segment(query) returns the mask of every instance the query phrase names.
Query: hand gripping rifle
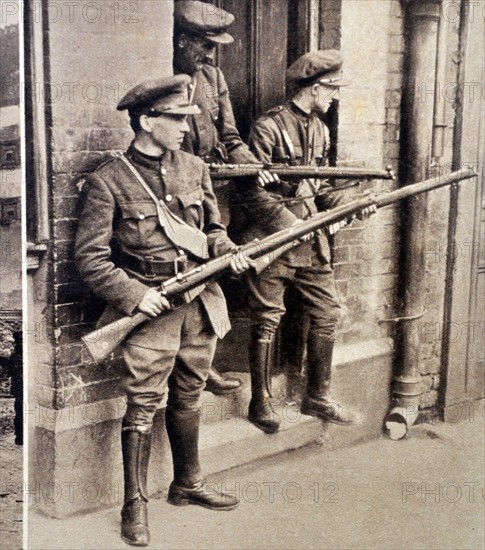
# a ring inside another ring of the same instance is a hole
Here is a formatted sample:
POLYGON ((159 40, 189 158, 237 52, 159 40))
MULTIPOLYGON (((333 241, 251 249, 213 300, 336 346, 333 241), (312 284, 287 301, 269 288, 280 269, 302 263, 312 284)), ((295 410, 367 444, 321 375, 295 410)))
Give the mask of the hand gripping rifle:
MULTIPOLYGON (((300 239, 316 231, 325 226, 345 220, 367 207, 374 205, 381 208, 406 198, 459 182, 477 176, 473 170, 464 170, 451 173, 447 176, 433 178, 414 184, 406 186, 392 192, 377 194, 370 193, 348 203, 327 211, 315 215, 297 224, 279 231, 260 240, 251 242, 239 248, 238 251, 244 251, 249 258, 268 264, 282 253, 301 244, 300 239)), ((150 319, 149 315, 139 312, 131 316, 123 317, 86 335, 83 340, 94 360, 99 363, 112 353, 136 326, 150 319)), ((165 281, 160 285, 159 290, 175 307, 178 303, 177 296, 211 280, 229 268, 234 252, 232 252, 211 260, 165 281)))
POLYGON ((350 168, 340 167, 322 167, 307 165, 293 166, 286 164, 254 163, 256 164, 222 164, 212 163, 208 165, 211 178, 216 180, 221 179, 230 179, 246 177, 253 177, 257 176, 259 171, 266 170, 283 178, 304 178, 327 179, 356 179, 360 180, 377 179, 387 179, 394 180, 395 177, 390 166, 387 166, 385 170, 377 169, 350 168))

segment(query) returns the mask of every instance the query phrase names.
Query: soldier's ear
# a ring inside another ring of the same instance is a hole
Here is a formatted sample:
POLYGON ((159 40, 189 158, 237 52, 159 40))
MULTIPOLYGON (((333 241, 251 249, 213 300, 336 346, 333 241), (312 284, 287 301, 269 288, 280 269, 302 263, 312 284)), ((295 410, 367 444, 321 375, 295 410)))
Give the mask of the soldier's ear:
POLYGON ((316 97, 319 93, 320 87, 319 83, 316 83, 312 85, 311 90, 312 95, 316 97))
POLYGON ((145 132, 150 133, 152 132, 152 129, 149 117, 145 115, 141 115, 139 119, 140 126, 145 132))
POLYGON ((183 34, 181 34, 178 39, 177 43, 179 48, 183 50, 186 46, 188 41, 186 36, 183 34))

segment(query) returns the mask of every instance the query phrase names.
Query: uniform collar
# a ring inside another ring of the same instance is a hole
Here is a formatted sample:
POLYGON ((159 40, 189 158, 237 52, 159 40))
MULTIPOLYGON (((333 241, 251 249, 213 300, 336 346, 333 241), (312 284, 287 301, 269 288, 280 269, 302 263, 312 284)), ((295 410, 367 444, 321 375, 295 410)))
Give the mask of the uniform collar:
POLYGON ((169 158, 170 153, 166 152, 159 156, 153 156, 145 154, 135 147, 132 142, 125 155, 132 161, 144 167, 149 168, 155 170, 159 170, 160 164, 169 158))
POLYGON ((289 103, 291 111, 299 117, 308 118, 310 117, 312 113, 302 108, 295 100, 291 100, 289 103))

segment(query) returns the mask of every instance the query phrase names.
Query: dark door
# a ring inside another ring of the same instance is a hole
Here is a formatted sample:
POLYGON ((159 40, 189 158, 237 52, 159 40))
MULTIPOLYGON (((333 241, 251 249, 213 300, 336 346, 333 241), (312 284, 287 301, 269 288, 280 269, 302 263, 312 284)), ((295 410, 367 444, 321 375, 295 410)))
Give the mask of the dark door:
MULTIPOLYGON (((308 24, 312 0, 217 0, 215 4, 235 15, 235 23, 231 26, 230 31, 234 38, 234 43, 220 48, 217 61, 226 78, 237 123, 242 139, 246 140, 253 121, 267 110, 283 102, 286 95, 286 69, 294 60, 308 49, 310 32, 308 24)), ((232 370, 248 371, 247 352, 249 346, 249 320, 246 291, 243 283, 230 279, 221 281, 227 298, 233 329, 217 349, 216 364, 222 370, 232 370), (228 356, 238 358, 237 365, 227 365, 225 360, 228 356)), ((218 189, 217 192, 222 212, 227 215, 225 189, 218 189)), ((280 364, 278 358, 275 363, 280 364)))
POLYGON ((232 45, 221 48, 219 63, 227 79, 238 124, 243 139, 247 137, 252 121, 263 112, 284 100, 285 92, 285 74, 287 63, 288 11, 288 0, 223 0, 220 4, 225 9, 235 15, 236 20, 230 31, 236 39, 232 45))

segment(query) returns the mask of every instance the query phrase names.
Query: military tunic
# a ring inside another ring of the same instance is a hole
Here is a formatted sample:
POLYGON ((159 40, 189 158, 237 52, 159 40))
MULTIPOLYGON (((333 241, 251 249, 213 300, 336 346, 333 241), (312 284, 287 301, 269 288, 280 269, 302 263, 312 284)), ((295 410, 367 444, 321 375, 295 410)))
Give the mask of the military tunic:
MULTIPOLYGON (((125 163, 119 158, 112 158, 88 176, 86 199, 76 238, 76 261, 81 275, 96 295, 107 302, 103 323, 134 312, 147 290, 179 272, 194 266, 201 261, 174 245, 166 236, 159 224, 155 204, 125 163)), ((170 387, 168 406, 195 409, 213 358, 217 337, 223 337, 230 328, 224 296, 217 283, 210 283, 194 300, 175 310, 165 311, 155 319, 149 320, 133 331, 124 343, 123 352, 129 373, 123 382, 128 398, 128 419, 131 423, 149 426, 168 386, 170 387)), ((206 166, 200 159, 180 151, 167 153, 161 158, 149 157, 131 146, 125 154, 158 198, 163 200, 170 210, 191 226, 205 231, 209 249, 215 255, 233 246, 222 223, 206 166)))
MULTIPOLYGON (((330 250, 326 233, 322 229, 311 242, 302 244, 276 260, 258 276, 249 274, 253 319, 260 332, 275 331, 285 311, 283 300, 286 287, 291 283, 300 296, 304 311, 308 314, 311 328, 330 340, 334 339, 340 314, 335 283, 330 261, 330 250)), ((313 113, 306 113, 294 103, 289 103, 271 110, 254 124, 249 140, 249 145, 259 162, 320 165, 325 165, 328 147, 328 131, 323 122, 313 113)), ((318 212, 338 206, 344 200, 339 193, 326 192, 329 184, 321 180, 306 179, 284 182, 262 189, 255 186, 249 191, 240 190, 241 202, 247 202, 243 210, 247 217, 249 229, 243 237, 246 242, 256 236, 267 235, 291 225, 298 219, 305 219, 318 212)))
POLYGON ((193 98, 192 102, 201 109, 201 115, 189 117, 190 132, 186 136, 183 146, 184 150, 202 158, 206 162, 216 162, 247 163, 256 162, 255 158, 241 138, 237 129, 227 85, 222 71, 217 67, 204 64, 201 70, 196 73, 192 87, 193 98))

